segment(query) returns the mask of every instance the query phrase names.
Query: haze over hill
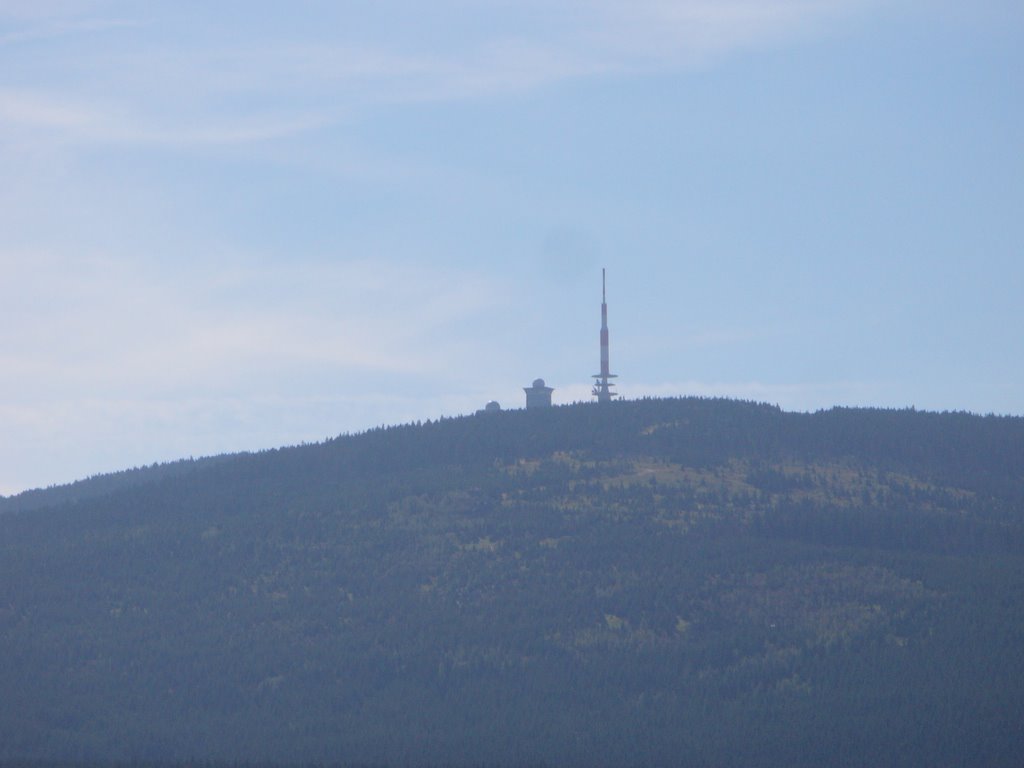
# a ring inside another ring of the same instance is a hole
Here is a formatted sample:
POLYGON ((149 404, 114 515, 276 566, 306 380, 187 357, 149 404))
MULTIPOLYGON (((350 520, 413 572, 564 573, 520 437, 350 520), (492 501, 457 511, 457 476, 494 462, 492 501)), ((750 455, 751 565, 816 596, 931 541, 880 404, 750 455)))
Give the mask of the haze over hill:
POLYGON ((0 760, 216 760, 479 764, 794 766, 1021 765, 1024 758, 1024 447, 1024 418, 846 408, 804 415, 748 402, 689 398, 482 414, 378 430, 311 445, 153 467, 0 500, 0 760))

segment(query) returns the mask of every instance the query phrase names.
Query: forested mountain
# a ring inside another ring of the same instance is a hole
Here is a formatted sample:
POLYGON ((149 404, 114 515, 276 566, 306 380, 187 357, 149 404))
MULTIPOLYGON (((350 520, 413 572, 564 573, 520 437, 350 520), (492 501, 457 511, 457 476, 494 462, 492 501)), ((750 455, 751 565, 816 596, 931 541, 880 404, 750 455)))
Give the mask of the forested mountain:
POLYGON ((803 415, 753 403, 690 398, 491 413, 385 429, 299 447, 148 468, 0 501, 0 762, 173 760, 405 764, 780 766, 1021 766, 1024 751, 1024 418, 845 408, 803 415))

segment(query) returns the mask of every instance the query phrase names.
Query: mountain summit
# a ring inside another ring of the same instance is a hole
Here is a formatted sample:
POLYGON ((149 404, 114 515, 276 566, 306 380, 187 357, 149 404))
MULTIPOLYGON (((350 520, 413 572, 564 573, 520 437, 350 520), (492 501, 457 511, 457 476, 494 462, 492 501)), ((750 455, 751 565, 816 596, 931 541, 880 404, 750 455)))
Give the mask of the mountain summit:
POLYGON ((836 409, 805 415, 742 401, 689 399, 614 402, 492 413, 378 430, 312 445, 146 468, 0 501, 0 760, 83 761, 177 760, 462 765, 1022 765, 1024 754, 1024 419, 904 410, 836 409))

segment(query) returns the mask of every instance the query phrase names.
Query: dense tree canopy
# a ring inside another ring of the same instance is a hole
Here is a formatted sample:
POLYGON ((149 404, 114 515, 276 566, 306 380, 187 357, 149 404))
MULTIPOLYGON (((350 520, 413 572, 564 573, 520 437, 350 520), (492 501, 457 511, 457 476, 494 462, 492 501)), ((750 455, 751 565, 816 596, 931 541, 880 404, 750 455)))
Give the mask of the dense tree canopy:
POLYGON ((1024 765, 1024 448, 1024 419, 854 408, 796 415, 763 404, 681 398, 496 413, 376 430, 314 445, 143 468, 0 501, 0 760, 175 760, 634 765, 1024 765))

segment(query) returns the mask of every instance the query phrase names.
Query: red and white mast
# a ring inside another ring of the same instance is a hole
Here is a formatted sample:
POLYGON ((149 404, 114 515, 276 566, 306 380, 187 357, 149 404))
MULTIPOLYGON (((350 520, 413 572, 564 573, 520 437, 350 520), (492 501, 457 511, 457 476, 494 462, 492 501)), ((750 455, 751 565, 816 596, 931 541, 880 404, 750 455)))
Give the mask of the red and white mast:
POLYGON ((601 372, 592 376, 597 380, 591 393, 598 398, 598 402, 609 402, 617 393, 610 391, 614 384, 608 380, 618 376, 610 373, 609 362, 609 336, 607 320, 607 310, 605 284, 605 269, 602 267, 602 291, 600 345, 600 354, 601 372))

